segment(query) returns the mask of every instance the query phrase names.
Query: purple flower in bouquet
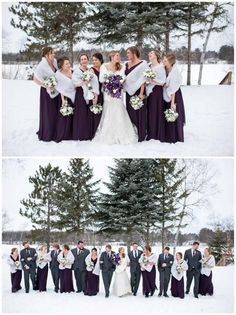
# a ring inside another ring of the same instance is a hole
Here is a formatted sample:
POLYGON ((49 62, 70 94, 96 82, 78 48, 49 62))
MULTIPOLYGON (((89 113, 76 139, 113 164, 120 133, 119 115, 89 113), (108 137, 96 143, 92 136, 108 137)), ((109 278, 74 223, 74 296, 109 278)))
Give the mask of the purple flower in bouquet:
POLYGON ((104 91, 109 95, 114 98, 121 98, 121 94, 123 87, 124 78, 120 75, 111 74, 105 76, 104 87, 104 91))
POLYGON ((120 261, 120 257, 119 254, 113 254, 112 256, 112 260, 113 264, 118 265, 119 265, 120 261))

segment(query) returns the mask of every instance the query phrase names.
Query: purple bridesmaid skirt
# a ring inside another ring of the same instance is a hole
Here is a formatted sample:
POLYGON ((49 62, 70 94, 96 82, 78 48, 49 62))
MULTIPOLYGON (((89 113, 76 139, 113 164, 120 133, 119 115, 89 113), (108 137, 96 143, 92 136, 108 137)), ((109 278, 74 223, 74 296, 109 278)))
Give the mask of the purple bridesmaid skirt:
MULTIPOLYGON (((144 141, 146 137, 147 117, 147 107, 146 100, 144 100, 144 106, 137 110, 133 109, 133 108, 130 104, 130 100, 131 96, 127 93, 126 94, 126 106, 131 122, 137 127, 138 135, 138 141, 140 142, 144 141)), ((140 93, 140 89, 136 91, 134 95, 139 95, 140 93)))
POLYGON ((37 132, 39 140, 46 141, 55 141, 56 139, 57 123, 59 107, 59 103, 60 95, 56 96, 55 98, 51 98, 47 92, 45 88, 41 87, 40 92, 40 111, 39 128, 38 132, 37 132))
POLYGON ((152 295, 155 291, 156 287, 156 270, 154 265, 151 271, 151 272, 146 271, 142 271, 143 283, 143 295, 151 293, 152 295))
POLYGON ((199 287, 199 292, 200 294, 205 296, 206 294, 213 295, 214 287, 213 289, 212 276, 212 271, 209 277, 205 275, 200 274, 199 287))
MULTIPOLYGON (((59 142, 63 140, 72 140, 73 116, 74 115, 64 116, 59 111, 58 118, 57 126, 56 141, 59 142)), ((69 98, 68 101, 69 106, 70 106, 74 107, 72 102, 69 98)), ((59 110, 62 104, 61 97, 60 99, 59 106, 59 110)))
POLYGON ((60 291, 61 293, 66 292, 74 292, 72 276, 72 270, 70 269, 62 269, 64 270, 60 270, 60 291))
POLYGON ((165 118, 164 111, 163 88, 162 86, 155 86, 153 89, 152 93, 148 96, 147 103, 147 140, 154 139, 163 142, 165 141, 165 118))
POLYGON ((91 117, 90 119, 92 113, 89 108, 89 106, 86 102, 83 95, 83 91, 82 87, 77 87, 76 90, 75 101, 74 106, 75 108, 73 116, 73 127, 72 136, 73 140, 90 140, 91 138, 91 130, 90 123, 91 117))
MULTIPOLYGON (((181 91, 180 89, 176 92, 175 96, 176 110, 179 115, 175 122, 169 122, 165 121, 166 126, 165 131, 165 142, 172 143, 180 142, 184 142, 184 132, 183 130, 185 122, 185 112, 183 100, 181 91)), ((164 102, 165 104, 165 109, 166 109, 170 108, 171 104, 171 103, 164 102)))
POLYGON ((179 282, 176 278, 175 279, 172 275, 171 280, 171 293, 173 297, 178 297, 182 299, 184 298, 184 280, 182 276, 182 278, 179 282))
POLYGON ((38 267, 37 270, 37 274, 36 278, 37 284, 37 289, 40 291, 47 291, 46 284, 47 286, 48 269, 48 265, 47 265, 42 269, 38 267))
POLYGON ((11 273, 11 280, 12 288, 12 292, 15 292, 21 289, 21 285, 19 284, 21 284, 22 274, 22 270, 18 270, 14 273, 11 273))
POLYGON ((99 291, 99 276, 94 274, 91 272, 87 271, 86 280, 86 295, 93 296, 91 295, 96 295, 99 291))

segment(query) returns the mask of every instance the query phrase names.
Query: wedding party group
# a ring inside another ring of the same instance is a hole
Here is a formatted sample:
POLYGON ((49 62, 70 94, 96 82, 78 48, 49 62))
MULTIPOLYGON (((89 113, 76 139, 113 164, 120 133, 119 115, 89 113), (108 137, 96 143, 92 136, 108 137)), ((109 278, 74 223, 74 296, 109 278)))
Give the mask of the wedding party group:
POLYGON ((194 278, 194 297, 198 299, 198 294, 205 295, 213 295, 212 271, 215 265, 215 260, 209 248, 205 248, 203 254, 198 250, 199 242, 193 242, 192 247, 184 252, 184 257, 181 252, 177 252, 175 257, 170 253, 170 249, 167 245, 159 257, 152 251, 151 246, 147 245, 141 251, 137 243, 133 243, 131 251, 126 255, 124 247, 120 247, 118 253, 114 252, 110 244, 106 245, 105 250, 100 255, 95 247, 90 251, 84 247, 84 241, 79 241, 76 247, 70 250, 68 245, 63 245, 61 250, 59 244, 54 244, 52 250, 48 253, 46 244, 41 246, 38 251, 30 246, 29 242, 25 241, 19 255, 17 248, 12 249, 7 261, 10 266, 12 291, 14 293, 21 289, 22 270, 24 274, 25 293, 29 293, 31 280, 33 290, 37 290, 41 292, 47 291, 48 271, 50 267, 55 293, 74 292, 73 277, 72 271, 74 271, 74 275, 77 291, 89 296, 97 295, 99 291, 99 277, 101 272, 105 290, 105 297, 108 298, 110 294, 110 287, 113 279, 112 293, 119 297, 130 295, 136 296, 138 291, 141 277, 142 277, 142 293, 147 298, 154 295, 155 291, 158 290, 156 284, 156 274, 158 269, 159 275, 159 291, 158 296, 168 297, 168 291, 170 279, 171 279, 170 291, 173 297, 178 297, 182 299, 189 293, 193 278, 194 278), (185 271, 187 279, 186 290, 184 288, 184 275, 185 271))
POLYGON ((167 53, 162 58, 159 51, 155 50, 149 51, 149 63, 141 58, 140 52, 137 47, 133 46, 127 49, 127 62, 121 64, 121 57, 118 51, 109 52, 109 62, 105 64, 101 53, 94 53, 92 57, 92 66, 89 68, 89 57, 86 53, 79 54, 78 63, 72 70, 70 61, 68 57, 55 58, 55 51, 50 47, 44 47, 42 51, 42 59, 34 71, 34 82, 41 86, 40 93, 40 111, 38 136, 39 140, 60 142, 66 140, 92 141, 104 144, 132 144, 152 139, 168 143, 184 142, 185 109, 180 87, 182 80, 181 74, 177 66, 175 54, 167 53))

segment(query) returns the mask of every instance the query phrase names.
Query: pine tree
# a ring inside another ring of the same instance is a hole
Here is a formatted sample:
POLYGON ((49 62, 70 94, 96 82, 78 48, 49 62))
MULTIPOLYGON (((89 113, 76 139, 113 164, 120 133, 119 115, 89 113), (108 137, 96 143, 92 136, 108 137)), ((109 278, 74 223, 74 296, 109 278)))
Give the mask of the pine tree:
POLYGON ((155 197, 156 203, 156 210, 158 215, 157 222, 157 226, 161 231, 161 236, 162 250, 164 250, 165 245, 167 241, 166 234, 167 232, 175 227, 175 223, 178 218, 178 202, 183 198, 183 194, 179 193, 179 189, 184 179, 184 173, 183 175, 184 168, 177 168, 177 159, 154 159, 153 162, 153 176, 156 181, 153 191, 155 197))
POLYGON ((39 170, 37 170, 35 175, 29 177, 29 181, 33 186, 33 191, 29 194, 27 199, 21 200, 21 204, 25 207, 20 209, 20 214, 30 219, 33 225, 33 229, 41 229, 44 234, 48 249, 49 251, 50 241, 50 235, 51 231, 55 228, 55 223, 57 219, 57 208, 55 204, 55 191, 57 188, 57 186, 61 179, 62 173, 59 167, 53 167, 50 163, 45 167, 39 166, 39 170))
POLYGON ((123 234, 129 245, 132 240, 133 236, 139 233, 148 245, 150 242, 150 234, 155 224, 157 215, 156 215, 152 189, 152 181, 150 164, 151 160, 149 159, 115 159, 115 167, 109 167, 110 177, 110 182, 105 184, 109 192, 101 194, 101 200, 97 218, 100 233, 104 233, 110 235, 123 234))
POLYGON ((58 216, 57 227, 69 232, 76 232, 78 237, 88 228, 93 224, 93 217, 97 207, 98 199, 98 188, 95 188, 100 181, 93 181, 93 169, 90 167, 89 162, 82 159, 75 158, 70 160, 68 170, 67 172, 63 174, 63 177, 56 193, 57 197, 57 204, 59 209, 58 216))
POLYGON ((66 47, 66 49, 70 55, 71 61, 73 64, 73 45, 80 39, 84 39, 82 31, 85 27, 85 14, 86 10, 84 4, 79 2, 22 2, 11 6, 9 10, 17 17, 17 22, 15 19, 11 19, 11 23, 14 28, 19 28, 25 32, 28 40, 25 47, 26 51, 30 51, 36 48, 39 50, 44 46, 66 47))
POLYGON ((227 241, 225 232, 219 227, 221 226, 217 226, 216 230, 213 232, 215 232, 213 238, 212 236, 208 244, 211 249, 212 254, 215 258, 216 262, 216 264, 219 263, 222 258, 223 254, 225 254, 227 251, 227 241))

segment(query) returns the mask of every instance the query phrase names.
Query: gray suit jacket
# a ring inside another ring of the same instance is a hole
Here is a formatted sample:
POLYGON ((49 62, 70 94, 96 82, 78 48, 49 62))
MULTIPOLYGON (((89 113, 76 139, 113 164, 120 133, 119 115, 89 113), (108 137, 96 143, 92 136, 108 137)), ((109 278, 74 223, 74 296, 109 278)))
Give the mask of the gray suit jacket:
POLYGON ((168 257, 165 258, 164 255, 164 253, 163 253, 159 255, 158 262, 158 268, 159 272, 165 271, 169 271, 170 274, 171 272, 171 268, 174 261, 174 256, 172 254, 168 254, 168 257), (164 262, 167 266, 166 267, 162 267, 162 265, 164 262))
POLYGON ((35 248, 31 248, 25 249, 25 248, 20 251, 20 259, 23 269, 24 270, 26 271, 31 269, 36 269, 37 265, 36 267, 37 254, 35 248), (26 259, 29 258, 29 257, 33 259, 29 261, 26 259), (26 269, 25 266, 27 265, 30 269, 26 269))
POLYGON ((134 256, 133 251, 130 251, 128 255, 128 256, 130 260, 130 271, 131 273, 134 272, 140 271, 141 273, 140 263, 139 265, 139 260, 143 252, 140 250, 138 250, 138 254, 136 258, 134 256))
POLYGON ((61 251, 60 249, 58 252, 58 254, 57 252, 55 256, 55 252, 53 249, 50 253, 51 259, 50 264, 50 268, 52 269, 56 268, 54 269, 59 269, 59 263, 57 259, 58 259, 58 256, 61 251))
MULTIPOLYGON (((112 262, 112 257, 109 258, 106 251, 102 252, 101 254, 99 262, 100 264, 100 269, 104 272, 110 271, 114 271, 115 269, 115 265, 113 261, 112 262)), ((115 254, 115 252, 111 251, 111 256, 115 254)))
POLYGON ((197 250, 196 249, 196 253, 193 257, 192 252, 192 251, 193 250, 189 249, 187 251, 186 249, 184 256, 184 260, 187 262, 188 266, 188 271, 192 271, 190 270, 195 269, 198 271, 200 271, 202 265, 200 261, 202 258, 201 252, 197 250))
POLYGON ((86 266, 85 259, 89 254, 90 252, 89 250, 85 248, 78 254, 78 249, 77 247, 71 250, 75 258, 74 265, 73 263, 73 268, 74 270, 79 269, 80 271, 84 271, 86 270, 86 266))

